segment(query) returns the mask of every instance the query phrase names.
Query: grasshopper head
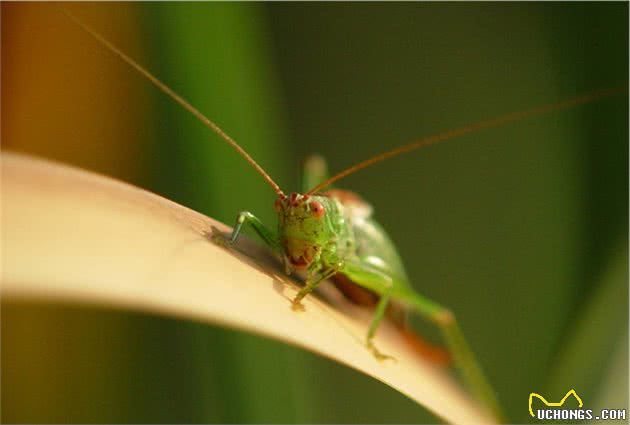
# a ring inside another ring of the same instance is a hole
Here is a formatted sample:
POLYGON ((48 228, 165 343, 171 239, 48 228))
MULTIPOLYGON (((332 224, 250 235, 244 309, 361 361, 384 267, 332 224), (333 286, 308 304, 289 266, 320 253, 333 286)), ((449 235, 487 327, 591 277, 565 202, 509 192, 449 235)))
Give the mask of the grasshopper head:
POLYGON ((305 195, 293 193, 289 196, 279 196, 275 202, 275 209, 278 215, 279 232, 286 256, 293 267, 300 269, 308 268, 314 261, 318 261, 321 254, 322 248, 331 237, 331 228, 328 215, 331 200, 326 197, 314 195, 305 195))

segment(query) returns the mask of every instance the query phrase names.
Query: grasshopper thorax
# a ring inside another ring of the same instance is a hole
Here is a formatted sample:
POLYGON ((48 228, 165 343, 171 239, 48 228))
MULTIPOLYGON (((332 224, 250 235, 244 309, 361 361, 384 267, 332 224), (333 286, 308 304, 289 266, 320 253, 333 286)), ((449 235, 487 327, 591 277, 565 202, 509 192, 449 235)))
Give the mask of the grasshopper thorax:
POLYGON ((289 196, 279 195, 275 202, 275 209, 278 214, 278 229, 285 255, 292 266, 299 269, 307 268, 314 262, 319 261, 326 244, 330 239, 332 233, 328 215, 332 206, 332 200, 326 196, 314 195, 304 195, 292 192, 289 196))

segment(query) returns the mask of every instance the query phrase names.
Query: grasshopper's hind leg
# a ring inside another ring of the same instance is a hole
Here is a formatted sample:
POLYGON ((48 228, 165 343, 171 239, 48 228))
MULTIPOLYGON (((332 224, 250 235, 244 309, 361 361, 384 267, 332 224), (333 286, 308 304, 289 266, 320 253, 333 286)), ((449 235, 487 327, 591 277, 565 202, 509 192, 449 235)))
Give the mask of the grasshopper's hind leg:
POLYGON ((494 391, 492 387, 487 380, 474 354, 468 344, 453 313, 448 309, 414 292, 412 297, 414 306, 417 312, 435 324, 439 327, 444 337, 455 360, 455 364, 459 369, 465 380, 478 399, 484 403, 492 412, 498 420, 503 421, 504 417, 494 391))
POLYGON ((499 420, 504 419, 494 391, 484 375, 474 354, 468 345, 452 312, 446 308, 418 294, 410 289, 394 285, 392 277, 368 264, 357 261, 348 260, 342 272, 358 284, 375 292, 380 293, 381 297, 367 335, 367 345, 378 359, 380 354, 374 347, 372 340, 379 324, 383 318, 390 297, 401 300, 412 307, 418 313, 439 326, 458 367, 466 382, 475 394, 490 410, 499 420))

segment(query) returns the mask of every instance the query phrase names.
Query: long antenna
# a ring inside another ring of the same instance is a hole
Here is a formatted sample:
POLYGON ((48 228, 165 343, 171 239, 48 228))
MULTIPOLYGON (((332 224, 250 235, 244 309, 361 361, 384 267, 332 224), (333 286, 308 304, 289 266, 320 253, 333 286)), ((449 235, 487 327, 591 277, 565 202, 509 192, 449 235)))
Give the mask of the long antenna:
POLYGON ((624 92, 628 92, 628 85, 618 87, 598 90, 575 96, 556 103, 549 104, 505 114, 497 117, 480 121, 447 131, 435 134, 385 152, 358 163, 342 171, 319 184, 306 194, 311 195, 360 170, 391 158, 414 150, 419 148, 465 135, 481 130, 500 126, 512 122, 583 104, 624 92))
POLYGON ((254 168, 274 190, 280 196, 285 196, 283 192, 275 182, 253 158, 233 139, 227 134, 216 124, 205 116, 196 108, 148 71, 93 29, 81 21, 68 11, 62 9, 62 12, 81 28, 143 76, 153 83, 154 85, 188 111, 206 126, 235 149, 247 162, 251 164, 254 168))

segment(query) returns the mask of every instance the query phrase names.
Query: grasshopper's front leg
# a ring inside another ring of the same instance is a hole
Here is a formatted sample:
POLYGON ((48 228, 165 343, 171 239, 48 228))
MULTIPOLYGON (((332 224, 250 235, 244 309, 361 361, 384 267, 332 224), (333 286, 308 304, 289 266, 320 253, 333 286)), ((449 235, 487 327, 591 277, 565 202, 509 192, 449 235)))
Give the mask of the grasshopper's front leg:
POLYGON ((234 228, 228 241, 230 244, 234 244, 240 234, 244 224, 249 224, 262 240, 275 251, 281 251, 281 245, 276 233, 267 227, 255 216, 251 212, 243 211, 238 214, 234 228))
POLYGON ((285 255, 284 254, 281 242, 276 232, 273 231, 263 224, 260 219, 259 219, 250 212, 246 211, 242 211, 238 215, 231 235, 227 238, 221 235, 214 236, 213 240, 222 245, 232 246, 236 242, 244 224, 249 224, 255 232, 263 241, 269 247, 281 257, 285 272, 289 277, 292 273, 285 255))
POLYGON ((321 266, 318 259, 314 264, 308 273, 305 286, 297 293, 292 302, 292 309, 298 311, 302 311, 304 308, 300 301, 314 290, 320 282, 329 278, 338 272, 342 265, 341 263, 332 268, 329 269, 322 273, 320 272, 321 266))
POLYGON ((243 225, 248 224, 263 241, 267 245, 273 249, 277 253, 282 255, 283 260, 285 262, 281 244, 277 233, 273 231, 266 226, 255 216, 251 212, 243 211, 238 214, 233 230, 230 236, 227 238, 221 235, 213 236, 213 240, 217 243, 229 246, 233 245, 236 241, 242 230, 243 225))

